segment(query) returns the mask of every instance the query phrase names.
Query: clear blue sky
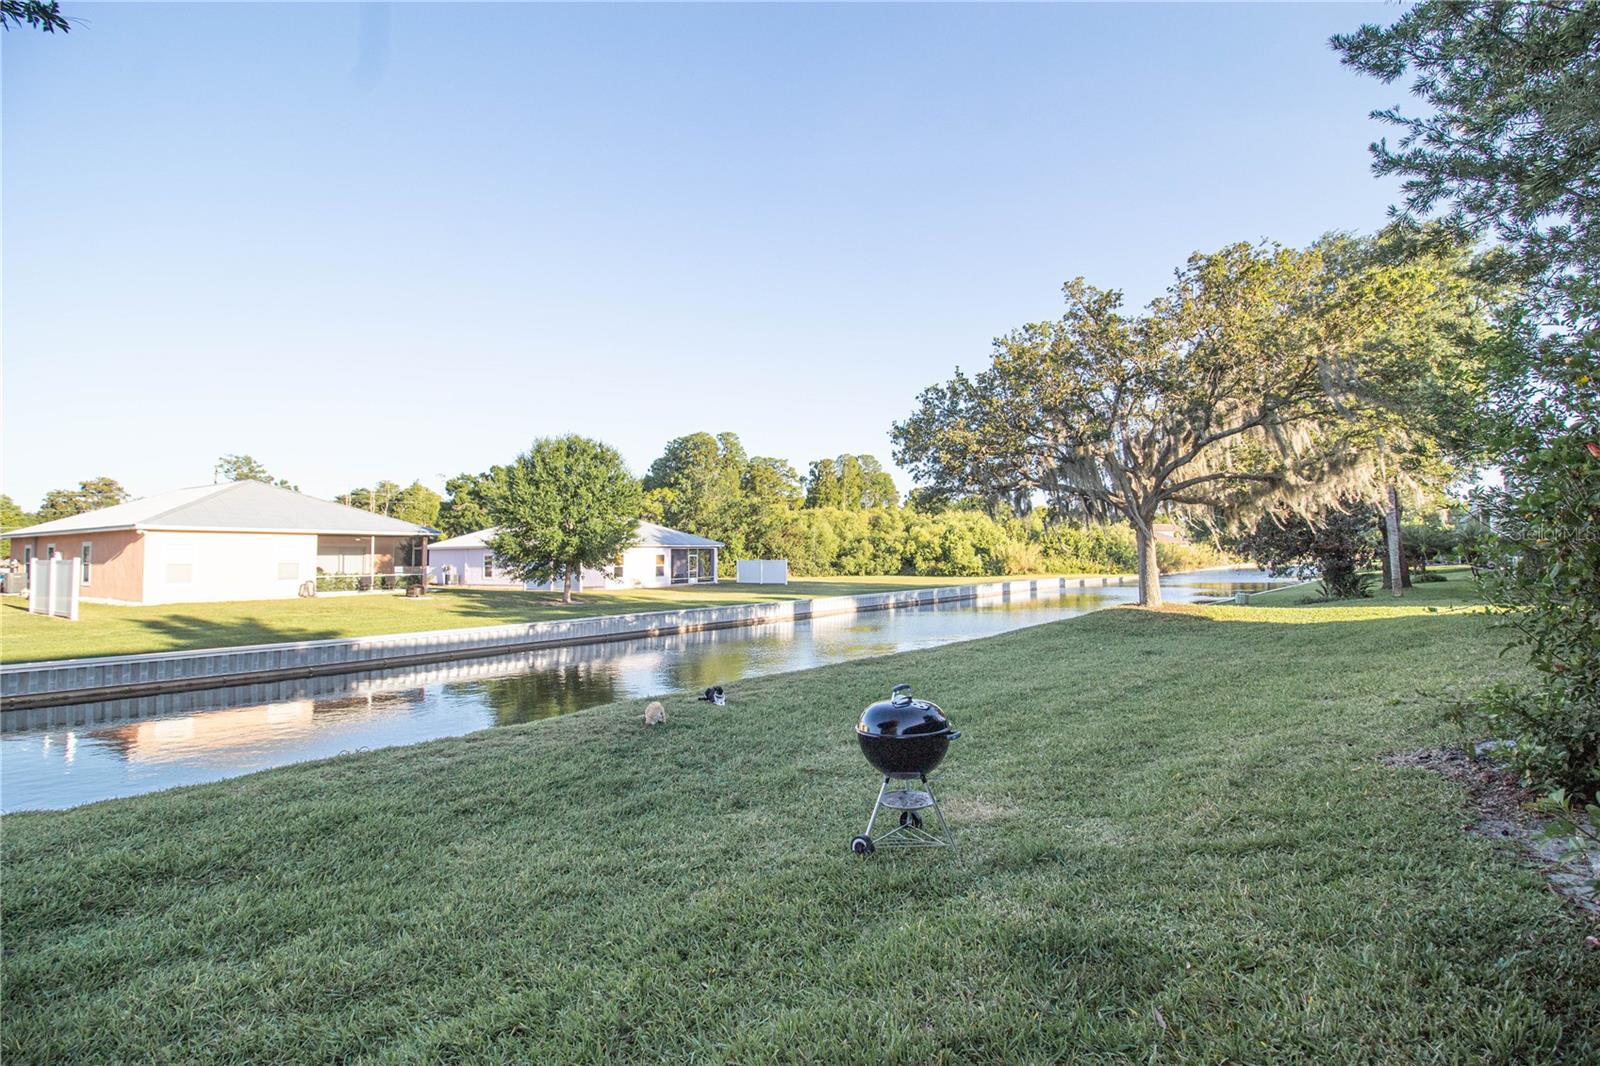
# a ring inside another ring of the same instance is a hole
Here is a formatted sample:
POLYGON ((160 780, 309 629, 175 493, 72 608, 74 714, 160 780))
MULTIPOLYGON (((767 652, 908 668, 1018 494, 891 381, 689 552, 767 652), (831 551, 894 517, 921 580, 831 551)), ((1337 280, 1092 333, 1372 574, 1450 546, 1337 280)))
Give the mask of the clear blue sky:
POLYGON ((383 477, 431 482, 510 459, 536 436, 575 431, 613 442, 640 473, 673 435, 735 430, 751 452, 805 462, 845 451, 890 455, 887 431, 924 386, 985 361, 993 335, 1060 312, 1059 285, 1076 274, 1146 301, 1190 252, 1245 238, 1303 243, 1328 230, 1378 228, 1394 190, 1370 176, 1366 145, 1383 131, 1365 116, 1404 94, 1344 70, 1326 44, 1329 33, 1397 16, 1395 6, 550 6, 94 5, 63 2, 80 23, 66 38, 14 29, 3 40, 4 491, 31 509, 46 490, 109 474, 139 495, 207 481, 220 453, 249 452, 311 493, 327 496, 383 477))

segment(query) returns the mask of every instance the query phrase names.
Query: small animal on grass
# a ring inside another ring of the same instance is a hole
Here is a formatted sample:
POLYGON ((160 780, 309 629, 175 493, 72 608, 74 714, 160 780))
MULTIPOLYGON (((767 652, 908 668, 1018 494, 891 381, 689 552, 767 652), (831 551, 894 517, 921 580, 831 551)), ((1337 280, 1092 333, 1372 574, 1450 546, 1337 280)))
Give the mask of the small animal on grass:
POLYGON ((664 706, 658 701, 651 701, 644 710, 644 721, 647 726, 652 726, 666 723, 666 714, 664 706))

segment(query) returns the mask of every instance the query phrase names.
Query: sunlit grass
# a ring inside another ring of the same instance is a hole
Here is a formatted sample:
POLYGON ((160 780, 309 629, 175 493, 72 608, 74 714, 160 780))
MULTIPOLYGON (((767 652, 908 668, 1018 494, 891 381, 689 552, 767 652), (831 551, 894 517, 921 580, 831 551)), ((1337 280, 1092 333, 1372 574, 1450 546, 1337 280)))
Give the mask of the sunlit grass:
POLYGON ((669 696, 667 725, 646 730, 638 701, 407 748, 367 753, 70 811, 5 818, 3 1049, 7 1061, 766 1062, 1592 1062, 1599 1053, 1600 954, 1582 946, 1589 928, 1512 855, 1463 831, 1457 786, 1424 773, 1390 770, 1379 756, 1455 738, 1441 722, 1443 704, 1512 669, 1482 615, 1373 602, 1358 607, 1117 609, 985 640, 738 683, 723 709, 669 696), (901 680, 944 705, 962 730, 939 783, 960 843, 956 851, 858 859, 847 852, 877 786, 851 735, 855 713, 901 680))
POLYGON ((1343 600, 1323 601, 1315 599, 1318 594, 1316 584, 1293 586, 1250 595, 1249 608, 1295 608, 1296 612, 1285 615, 1280 621, 1358 620, 1444 612, 1482 612, 1486 610, 1475 579, 1467 567, 1432 567, 1429 572, 1445 576, 1444 582, 1424 582, 1404 591, 1399 598, 1375 585, 1371 597, 1343 600))

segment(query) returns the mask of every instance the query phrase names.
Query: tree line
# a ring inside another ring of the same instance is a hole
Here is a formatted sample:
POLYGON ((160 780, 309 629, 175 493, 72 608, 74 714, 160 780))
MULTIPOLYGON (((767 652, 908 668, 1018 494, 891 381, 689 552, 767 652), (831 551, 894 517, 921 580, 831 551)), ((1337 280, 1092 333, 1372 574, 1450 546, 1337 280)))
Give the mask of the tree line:
MULTIPOLYGON (((724 564, 747 558, 785 558, 796 576, 907 575, 969 576, 1058 571, 1125 571, 1134 565, 1133 534, 1128 527, 1082 530, 1082 516, 1043 508, 1026 515, 923 495, 903 502, 892 478, 874 455, 846 455, 811 462, 803 476, 785 459, 748 454, 736 433, 695 432, 670 441, 637 482, 638 496, 628 498, 632 516, 721 541, 724 564)), ((544 454, 549 442, 540 441, 522 460, 450 479, 438 523, 447 537, 507 523, 502 501, 514 493, 513 481, 528 460, 539 463, 539 476, 556 491, 581 499, 589 481, 619 475, 608 462, 597 467, 585 459, 583 475, 557 470, 544 454)), ((1218 557, 1202 548, 1166 545, 1167 565, 1185 567, 1218 557)))

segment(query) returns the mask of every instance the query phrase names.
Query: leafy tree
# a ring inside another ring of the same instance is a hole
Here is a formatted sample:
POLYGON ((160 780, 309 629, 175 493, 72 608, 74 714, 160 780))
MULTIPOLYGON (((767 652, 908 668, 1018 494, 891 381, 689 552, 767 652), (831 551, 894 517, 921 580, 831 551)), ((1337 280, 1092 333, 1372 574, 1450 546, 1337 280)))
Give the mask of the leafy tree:
POLYGON ((0 0, 0 26, 9 31, 13 26, 24 24, 35 27, 47 33, 59 32, 70 33, 69 21, 61 12, 58 0, 0 0))
MULTIPOLYGON (((14 530, 34 523, 34 517, 28 514, 7 495, 0 494, 0 530, 14 530)), ((0 538, 0 557, 8 557, 10 548, 9 538, 0 538)))
POLYGON ((490 501, 490 514, 499 531, 492 544, 495 555, 521 580, 543 582, 563 577, 565 602, 571 603, 573 575, 584 568, 606 566, 634 538, 641 500, 641 488, 615 449, 587 438, 571 435, 557 438, 540 438, 508 468, 504 493, 496 493, 490 501))
POLYGON ((1429 564, 1458 551, 1463 541, 1462 531, 1459 524, 1447 522, 1436 510, 1421 520, 1408 523, 1403 531, 1408 560, 1414 560, 1420 573, 1426 574, 1429 564))
POLYGON ((1347 64, 1390 83, 1408 77, 1424 107, 1414 116, 1394 108, 1376 115, 1403 130, 1398 146, 1373 145, 1376 172, 1403 177, 1404 209, 1414 216, 1436 214, 1466 233, 1493 232, 1516 258, 1530 292, 1494 347, 1482 431, 1503 471, 1504 489, 1484 493, 1483 503, 1500 533, 1500 566, 1489 590, 1508 615, 1541 680, 1533 691, 1501 689, 1483 703, 1491 727, 1518 739, 1515 754, 1529 778, 1592 797, 1600 787, 1600 537, 1600 399, 1600 225, 1600 140, 1595 133, 1600 113, 1600 5, 1590 3, 1430 2, 1414 6, 1389 27, 1370 25, 1332 40, 1347 64))
POLYGON ((298 491, 298 486, 290 484, 286 479, 274 478, 260 462, 247 454, 231 454, 220 457, 213 471, 223 479, 232 482, 252 480, 274 485, 279 487, 298 491))
POLYGON ((1384 527, 1384 585, 1396 595, 1410 585, 1402 526, 1402 502, 1441 498, 1446 487, 1483 454, 1472 414, 1486 387, 1486 344, 1495 335, 1494 315, 1516 289, 1507 283, 1501 253, 1475 254, 1471 242, 1446 227, 1399 222, 1371 238, 1331 235, 1316 244, 1334 273, 1345 279, 1358 306, 1371 307, 1376 317, 1359 352, 1359 369, 1342 377, 1347 388, 1340 401, 1355 425, 1349 443, 1364 450, 1384 527))
POLYGON ((736 434, 698 432, 671 440, 643 478, 643 487, 650 499, 650 509, 663 523, 676 529, 729 542, 731 556, 738 557, 743 508, 742 483, 748 458, 736 434))
MULTIPOLYGON (((792 559, 794 552, 794 513, 803 501, 803 489, 798 475, 791 464, 781 459, 757 456, 750 459, 741 478, 742 520, 738 539, 743 555, 726 553, 731 560, 742 557, 792 559)), ((735 539, 725 536, 719 538, 731 544, 735 539)))
POLYGON ((899 494, 891 476, 883 468, 875 456, 864 454, 855 457, 859 480, 859 490, 852 491, 850 482, 846 479, 846 503, 859 500, 862 508, 869 509, 899 506, 899 494))
POLYGON ((1348 599, 1370 595, 1359 571, 1373 562, 1379 544, 1376 532, 1377 508, 1360 498, 1335 501, 1335 505, 1309 516, 1286 507, 1273 507, 1246 531, 1219 530, 1220 545, 1231 554, 1248 559, 1272 573, 1302 575, 1309 571, 1321 579, 1326 599, 1348 599))
POLYGON ((805 506, 810 507, 832 507, 852 510, 899 506, 899 496, 892 479, 873 455, 846 455, 830 459, 820 459, 810 464, 805 484, 806 489, 805 506))
POLYGON ((402 492, 401 488, 395 481, 381 480, 371 487, 357 487, 344 494, 335 497, 335 502, 371 512, 391 515, 402 492))
POLYGON ((844 504, 844 494, 837 462, 832 459, 821 459, 811 462, 805 480, 805 506, 809 508, 842 508, 844 504))
POLYGON ((748 500, 760 505, 799 506, 804 500, 804 491, 799 476, 792 465, 785 460, 769 457, 757 456, 750 459, 743 472, 740 485, 743 496, 748 500))
POLYGON ((455 537, 487 528, 494 523, 490 515, 490 502, 506 489, 510 469, 496 464, 483 474, 461 473, 446 482, 446 498, 440 508, 437 525, 447 537, 455 537))
POLYGON ((1600 169, 1596 165, 1596 124, 1600 119, 1600 5, 1587 2, 1506 3, 1495 0, 1424 0, 1387 27, 1370 24, 1331 40, 1346 64, 1388 83, 1413 75, 1412 91, 1426 107, 1412 116, 1395 107, 1372 114, 1402 131, 1396 147, 1383 140, 1372 146, 1376 174, 1403 178, 1404 207, 1415 216, 1439 213, 1455 227, 1474 233, 1490 229, 1522 258, 1529 276, 1542 276, 1568 301, 1593 304, 1600 279, 1592 269, 1568 271, 1567 266, 1600 262, 1600 169))
POLYGON ((39 522, 47 522, 125 502, 132 497, 116 480, 107 476, 81 481, 77 490, 52 490, 47 493, 37 515, 39 522))
POLYGON ((414 481, 411 485, 400 491, 395 498, 391 512, 392 517, 424 526, 437 527, 442 503, 440 495, 418 481, 414 481))

